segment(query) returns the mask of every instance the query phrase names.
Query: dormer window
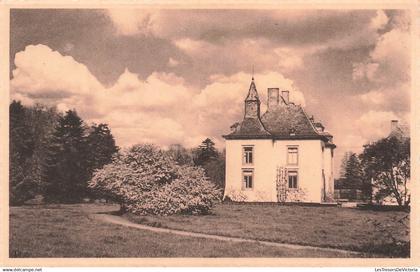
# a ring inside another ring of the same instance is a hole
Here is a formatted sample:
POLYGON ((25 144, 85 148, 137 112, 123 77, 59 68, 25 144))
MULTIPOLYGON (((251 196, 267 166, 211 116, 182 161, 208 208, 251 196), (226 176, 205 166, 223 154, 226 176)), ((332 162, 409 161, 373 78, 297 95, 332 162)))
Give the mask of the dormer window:
POLYGON ((244 146, 243 149, 243 164, 248 164, 246 165, 253 164, 253 146, 244 146))

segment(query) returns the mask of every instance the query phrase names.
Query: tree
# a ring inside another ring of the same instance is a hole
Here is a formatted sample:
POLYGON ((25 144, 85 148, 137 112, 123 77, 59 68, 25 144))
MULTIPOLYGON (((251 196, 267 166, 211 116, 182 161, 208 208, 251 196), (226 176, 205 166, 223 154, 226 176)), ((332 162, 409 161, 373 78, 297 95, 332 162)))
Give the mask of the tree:
POLYGON ((193 159, 191 151, 186 149, 182 145, 178 144, 172 144, 167 151, 167 154, 173 158, 179 165, 193 165, 193 159))
POLYGON ((23 105, 17 101, 13 101, 9 107, 10 120, 9 135, 9 164, 10 162, 9 172, 10 180, 9 201, 11 205, 21 205, 25 201, 34 197, 36 193, 36 187, 33 181, 28 177, 30 172, 30 159, 32 155, 34 142, 33 141, 33 136, 28 128, 26 120, 27 112, 23 105))
POLYGON ((111 162, 113 155, 119 150, 115 143, 115 140, 107 124, 102 123, 98 125, 94 124, 90 127, 90 132, 87 138, 87 147, 89 170, 88 169, 90 178, 96 168, 98 169, 111 162))
POLYGON ((339 177, 344 179, 346 171, 347 164, 350 156, 353 153, 350 151, 346 151, 348 152, 345 152, 341 161, 339 177))
POLYGON ((43 177, 43 165, 46 160, 47 154, 47 147, 48 147, 53 133, 58 121, 60 115, 54 107, 49 107, 38 104, 34 105, 34 106, 27 108, 27 125, 31 132, 34 143, 33 148, 33 152, 32 156, 30 160, 31 164, 30 169, 31 174, 30 175, 31 180, 35 183, 38 189, 36 193, 41 193, 42 184, 44 183, 43 177))
POLYGON ((225 188, 225 157, 223 153, 220 153, 216 150, 214 142, 211 139, 207 138, 200 144, 200 146, 193 151, 194 163, 196 166, 200 166, 204 168, 206 174, 210 179, 210 180, 216 184, 221 188, 225 188))
POLYGON ((210 139, 206 138, 194 152, 194 164, 197 165, 203 165, 209 161, 218 157, 218 153, 215 147, 215 143, 210 139))
POLYGON ((50 202, 59 202, 70 203, 80 201, 86 194, 88 175, 88 167, 87 144, 85 134, 85 129, 83 121, 74 110, 68 110, 64 116, 59 118, 58 124, 55 129, 48 150, 46 161, 44 165, 45 189, 45 199, 50 202))
POLYGON ((364 171, 366 178, 372 180, 373 185, 377 190, 375 197, 379 200, 387 197, 391 197, 395 199, 399 206, 408 206, 410 202, 410 194, 407 186, 410 178, 410 139, 403 137, 389 137, 364 146, 364 150, 361 156, 361 161, 364 166, 364 171))
POLYGON ((363 182, 363 177, 362 168, 359 160, 356 154, 350 151, 347 161, 345 165, 345 169, 343 183, 343 188, 350 189, 361 189, 363 182))
POLYGON ((223 189, 225 188, 225 156, 223 153, 219 153, 217 157, 217 158, 210 160, 207 162, 202 166, 204 169, 206 174, 210 179, 212 181, 219 187, 223 189))
POLYGON ((11 205, 19 205, 28 200, 41 193, 41 189, 43 181, 42 176, 42 166, 46 156, 46 147, 48 144, 53 130, 59 116, 55 108, 48 107, 37 104, 30 107, 25 107, 20 102, 14 101, 10 104, 10 169, 10 201, 11 205))

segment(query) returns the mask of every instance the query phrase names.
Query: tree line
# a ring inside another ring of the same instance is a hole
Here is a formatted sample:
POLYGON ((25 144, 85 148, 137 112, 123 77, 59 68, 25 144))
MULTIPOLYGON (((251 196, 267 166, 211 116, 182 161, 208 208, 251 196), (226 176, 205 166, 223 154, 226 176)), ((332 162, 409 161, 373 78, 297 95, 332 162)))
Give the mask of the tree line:
MULTIPOLYGON (((87 186, 95 171, 110 163, 119 150, 110 129, 107 124, 102 123, 89 125, 77 114, 76 110, 69 110, 63 113, 52 107, 39 104, 32 106, 23 106, 20 101, 12 101, 9 107, 10 120, 9 139, 9 201, 11 205, 20 205, 38 195, 42 195, 45 202, 74 203, 79 202, 85 198, 95 198, 95 192, 91 191, 87 186)), ((214 142, 210 139, 206 139, 197 148, 187 149, 181 145, 172 145, 166 151, 177 164, 198 166, 202 167, 209 178, 221 188, 224 188, 225 162, 224 153, 217 151, 214 142)))
POLYGON ((375 202, 379 203, 385 199, 390 198, 396 201, 399 206, 409 206, 410 202, 409 182, 410 180, 410 138, 402 136, 390 136, 363 146, 363 151, 359 154, 351 152, 347 152, 343 158, 341 166, 340 178, 336 183, 336 187, 350 189, 360 189, 364 198, 370 202, 375 202))
POLYGON ((113 154, 118 151, 114 138, 107 124, 94 124, 88 125, 80 118, 75 110, 69 110, 64 113, 58 112, 56 108, 38 104, 30 107, 24 106, 18 101, 13 101, 9 108, 10 117, 9 144, 9 172, 10 188, 9 201, 11 205, 19 205, 41 194, 46 202, 57 202, 68 203, 77 202, 91 195, 87 188, 87 183, 95 170, 110 162, 113 154))

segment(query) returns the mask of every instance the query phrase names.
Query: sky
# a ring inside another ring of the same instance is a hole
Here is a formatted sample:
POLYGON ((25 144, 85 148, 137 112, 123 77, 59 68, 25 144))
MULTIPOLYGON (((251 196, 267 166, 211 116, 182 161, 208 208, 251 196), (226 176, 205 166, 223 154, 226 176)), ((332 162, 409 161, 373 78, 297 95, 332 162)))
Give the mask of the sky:
POLYGON ((306 112, 321 121, 334 138, 336 144, 335 165, 339 165, 345 151, 361 152, 364 144, 388 135, 390 130, 390 120, 396 119, 408 127, 410 115, 410 11, 400 10, 205 10, 119 9, 107 10, 11 9, 10 28, 10 97, 28 105, 39 103, 56 106, 60 110, 75 109, 86 122, 108 123, 119 147, 148 142, 165 147, 176 142, 190 148, 197 146, 207 137, 212 138, 220 150, 224 147, 223 135, 229 133, 231 124, 243 119, 243 105, 253 73, 258 92, 262 101, 262 112, 266 109, 267 88, 274 87, 290 91, 291 100, 303 106, 306 112))

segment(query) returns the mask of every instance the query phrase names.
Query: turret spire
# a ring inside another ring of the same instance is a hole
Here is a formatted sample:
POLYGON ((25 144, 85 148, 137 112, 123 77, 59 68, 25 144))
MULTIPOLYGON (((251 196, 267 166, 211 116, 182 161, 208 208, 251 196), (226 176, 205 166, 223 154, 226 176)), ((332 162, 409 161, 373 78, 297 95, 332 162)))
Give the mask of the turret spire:
POLYGON ((258 95, 258 94, 254 80, 254 78, 253 77, 250 85, 248 94, 245 100, 245 118, 258 118, 259 120, 260 114, 260 101, 258 95))
POLYGON ((256 87, 254 80, 254 77, 252 77, 252 80, 250 85, 248 94, 245 101, 258 101, 259 103, 259 99, 256 87))

